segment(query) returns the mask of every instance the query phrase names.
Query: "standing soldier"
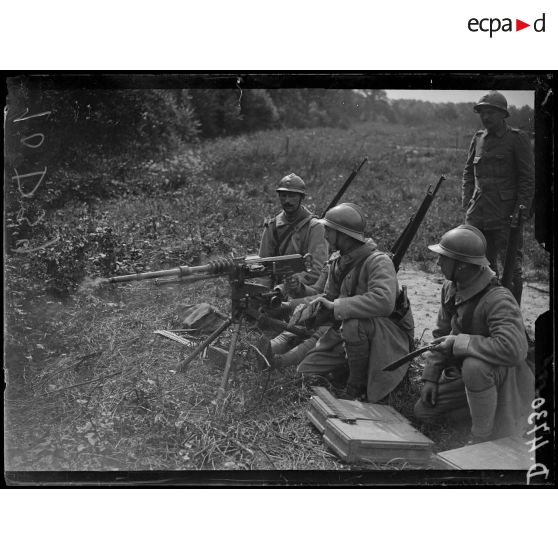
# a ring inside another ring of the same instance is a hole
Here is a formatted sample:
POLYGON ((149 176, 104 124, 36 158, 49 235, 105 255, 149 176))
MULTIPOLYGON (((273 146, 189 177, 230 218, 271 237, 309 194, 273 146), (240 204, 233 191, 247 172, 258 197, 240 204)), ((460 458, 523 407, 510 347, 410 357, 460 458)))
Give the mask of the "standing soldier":
POLYGON ((305 285, 312 285, 318 278, 321 270, 327 258, 327 246, 324 236, 324 227, 314 215, 301 204, 307 190, 304 182, 297 174, 291 173, 283 178, 276 189, 283 211, 273 218, 265 221, 265 229, 261 241, 259 252, 259 257, 270 257, 294 254, 306 255, 311 253, 312 259, 312 271, 298 273, 289 280, 289 284, 295 289, 299 282, 305 285))
POLYGON ((308 303, 311 309, 319 307, 330 314, 333 323, 318 340, 314 349, 310 351, 298 367, 299 372, 305 378, 324 377, 343 382, 345 387, 340 396, 344 398, 377 401, 389 394, 401 381, 407 370, 406 364, 391 372, 383 372, 383 367, 389 362, 406 354, 413 342, 414 326, 410 307, 396 308, 399 290, 396 272, 390 257, 377 249, 375 243, 364 235, 365 221, 361 210, 354 204, 343 203, 328 211, 323 220, 327 242, 333 250, 339 250, 339 256, 331 261, 324 293, 308 303))
POLYGON ((419 420, 430 423, 443 416, 458 421, 466 420, 470 416, 472 423, 470 442, 474 443, 511 435, 520 434, 528 428, 527 416, 534 393, 534 375, 527 362, 528 345, 521 312, 518 304, 508 289, 500 287, 486 257, 486 242, 480 230, 468 225, 462 225, 444 234, 438 244, 429 246, 430 250, 438 254, 438 263, 445 278, 442 288, 441 305, 433 334, 437 344, 428 357, 423 374, 424 385, 420 397, 415 406, 415 414, 419 420))
MULTIPOLYGON (((486 255, 493 270, 498 274, 498 258, 503 262, 506 253, 507 241, 512 217, 517 220, 519 206, 524 206, 526 215, 529 215, 534 193, 534 165, 532 149, 529 138, 524 132, 508 126, 504 120, 509 116, 506 97, 497 91, 492 91, 482 97, 473 109, 479 114, 484 129, 477 132, 472 140, 463 174, 462 195, 463 207, 466 211, 465 222, 479 228, 486 238, 487 246, 486 255)), ((520 231, 520 239, 515 260, 512 292, 519 304, 521 300, 522 288, 522 231, 520 231)))

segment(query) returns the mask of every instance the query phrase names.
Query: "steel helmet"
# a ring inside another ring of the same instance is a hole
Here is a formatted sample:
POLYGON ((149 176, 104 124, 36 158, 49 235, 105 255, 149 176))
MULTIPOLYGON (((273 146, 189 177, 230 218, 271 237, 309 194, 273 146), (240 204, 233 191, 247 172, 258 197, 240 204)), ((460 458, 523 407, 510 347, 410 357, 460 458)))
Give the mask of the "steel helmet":
POLYGON ((473 226, 465 224, 446 232, 442 237, 439 243, 428 247, 431 251, 461 262, 481 266, 490 266, 489 262, 486 256, 486 239, 480 230, 473 226))
POLYGON ((474 111, 477 112, 483 107, 490 107, 495 108, 504 112, 507 118, 510 116, 507 107, 507 101, 504 95, 496 91, 490 91, 490 92, 482 96, 478 103, 474 107, 474 111))
POLYGON ((354 204, 346 203, 342 203, 327 211, 323 219, 319 221, 328 227, 334 229, 362 242, 366 241, 364 234, 365 224, 364 216, 359 207, 354 204))
POLYGON ((304 195, 306 194, 306 186, 304 182, 300 177, 293 173, 291 173, 281 179, 277 188, 276 189, 277 192, 291 192, 298 193, 304 195))

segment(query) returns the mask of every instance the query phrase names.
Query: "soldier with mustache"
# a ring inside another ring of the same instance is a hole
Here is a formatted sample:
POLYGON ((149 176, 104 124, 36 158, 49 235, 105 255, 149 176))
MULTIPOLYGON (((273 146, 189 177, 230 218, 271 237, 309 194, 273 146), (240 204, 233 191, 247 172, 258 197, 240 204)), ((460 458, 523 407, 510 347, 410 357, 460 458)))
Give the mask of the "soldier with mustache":
POLYGON ((259 252, 259 257, 270 257, 295 254, 305 255, 312 254, 312 269, 293 275, 287 282, 287 287, 291 289, 300 288, 300 284, 311 285, 316 282, 328 257, 328 250, 324 235, 324 226, 302 203, 306 193, 306 186, 303 180, 296 174, 292 173, 281 179, 276 189, 282 209, 280 213, 274 217, 265 221, 259 252))

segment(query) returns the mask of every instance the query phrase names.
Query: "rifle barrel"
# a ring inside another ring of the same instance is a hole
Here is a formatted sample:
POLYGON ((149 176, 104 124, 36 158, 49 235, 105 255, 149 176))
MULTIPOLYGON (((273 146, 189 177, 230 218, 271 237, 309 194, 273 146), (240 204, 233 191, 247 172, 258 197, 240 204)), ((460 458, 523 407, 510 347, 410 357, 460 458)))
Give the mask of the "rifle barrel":
POLYGON ((420 205, 417 211, 410 220, 402 233, 396 241, 392 249, 393 256, 392 260, 396 271, 398 271, 400 264, 425 216, 440 186, 446 177, 442 175, 434 188, 430 185, 425 196, 420 205))
POLYGON ((335 207, 349 186, 356 176, 360 171, 363 165, 368 161, 368 157, 365 157, 358 167, 353 170, 345 182, 324 211, 320 218, 324 219, 325 215, 331 208, 335 207))

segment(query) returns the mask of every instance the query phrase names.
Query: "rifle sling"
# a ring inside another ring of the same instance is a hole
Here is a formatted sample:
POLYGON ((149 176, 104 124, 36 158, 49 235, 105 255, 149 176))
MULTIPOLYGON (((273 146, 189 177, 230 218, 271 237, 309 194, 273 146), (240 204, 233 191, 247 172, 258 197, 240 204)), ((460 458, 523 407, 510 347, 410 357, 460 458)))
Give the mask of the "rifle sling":
POLYGON ((473 318, 474 313, 480 301, 489 291, 498 286, 498 284, 494 283, 489 283, 485 288, 465 302, 465 306, 461 322, 461 329, 463 333, 469 334, 471 333, 473 318))
POLYGON ((300 228, 312 219, 315 216, 311 214, 309 215, 304 215, 292 223, 279 236, 276 223, 277 222, 273 221, 273 227, 272 231, 276 246, 275 253, 276 256, 281 255, 282 250, 284 250, 292 235, 296 227, 300 225, 300 228))

